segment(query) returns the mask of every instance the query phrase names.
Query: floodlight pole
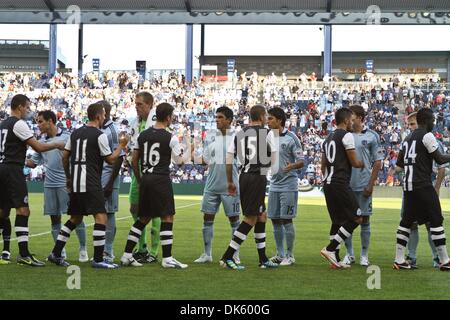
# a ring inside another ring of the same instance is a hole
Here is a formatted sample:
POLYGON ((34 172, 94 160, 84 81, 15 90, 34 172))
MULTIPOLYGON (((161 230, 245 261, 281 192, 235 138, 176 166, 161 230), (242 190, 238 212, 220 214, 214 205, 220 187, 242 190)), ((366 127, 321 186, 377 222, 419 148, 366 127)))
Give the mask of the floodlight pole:
POLYGON ((204 66, 205 54, 205 25, 203 24, 201 24, 201 28, 200 43, 200 55, 199 59, 200 71, 200 78, 201 76, 201 72, 203 64, 204 66))
POLYGON ((186 27, 186 53, 185 58, 186 56, 185 65, 185 77, 187 82, 192 82, 193 74, 193 24, 187 24, 186 27))
POLYGON ((83 24, 80 23, 79 25, 78 40, 78 80, 81 84, 82 83, 83 69, 83 59, 84 61, 83 52, 83 24))
POLYGON ((52 23, 51 25, 50 23, 49 36, 49 53, 48 68, 48 72, 50 76, 54 75, 56 71, 57 57, 57 24, 52 23))
POLYGON ((328 25, 324 25, 324 51, 323 72, 323 76, 328 73, 329 76, 333 75, 332 74, 332 25, 330 24, 326 24, 328 25))

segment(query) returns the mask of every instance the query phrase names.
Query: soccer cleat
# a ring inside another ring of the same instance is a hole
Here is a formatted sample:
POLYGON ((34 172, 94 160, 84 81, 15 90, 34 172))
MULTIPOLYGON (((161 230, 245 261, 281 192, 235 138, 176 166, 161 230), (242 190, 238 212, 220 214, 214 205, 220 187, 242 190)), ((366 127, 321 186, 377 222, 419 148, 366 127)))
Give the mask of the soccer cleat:
POLYGON ((64 259, 67 259, 67 254, 65 248, 63 248, 61 253, 61 257, 64 259))
POLYGON ((406 256, 405 259, 407 263, 411 266, 411 269, 415 269, 419 268, 417 266, 417 259, 415 258, 411 258, 410 256, 406 256))
POLYGON ((342 261, 342 264, 346 265, 350 265, 355 263, 355 257, 351 255, 348 254, 347 253, 342 261))
POLYGON ((409 263, 405 261, 406 262, 400 263, 394 262, 393 269, 399 270, 404 269, 411 269, 411 267, 409 263))
POLYGON ((269 259, 271 261, 274 263, 278 264, 282 264, 281 263, 285 258, 278 255, 275 256, 269 259))
POLYGON ((266 260, 268 261, 259 264, 259 268, 264 269, 278 268, 279 265, 269 260, 266 260))
POLYGON ((65 260, 61 255, 61 257, 57 257, 52 253, 48 256, 47 261, 48 261, 58 266, 65 267, 67 267, 71 265, 66 261, 65 260))
POLYGON ((333 252, 327 251, 326 247, 322 249, 320 253, 322 257, 329 261, 333 266, 337 268, 341 268, 342 267, 340 263, 337 261, 336 256, 334 250, 333 252))
POLYGON ((116 264, 113 264, 108 262, 104 260, 99 262, 96 262, 94 259, 92 262, 92 266, 93 268, 104 269, 116 269, 120 267, 116 264))
POLYGON ((154 256, 150 254, 146 261, 148 262, 146 263, 154 263, 158 262, 157 256, 154 256))
POLYGON ((37 267, 41 267, 45 266, 45 263, 37 259, 32 255, 28 255, 30 256, 23 257, 19 255, 17 258, 17 264, 27 266, 37 267))
POLYGON ((184 264, 176 260, 175 258, 171 257, 169 258, 163 258, 162 265, 163 268, 171 268, 184 269, 188 267, 188 265, 186 264, 184 264))
POLYGON ((334 264, 330 264, 330 269, 336 270, 339 269, 344 269, 351 268, 351 265, 347 264, 345 264, 341 261, 339 262, 337 263, 339 263, 339 267, 335 266, 334 264))
POLYGON ((105 261, 111 264, 115 264, 114 263, 115 256, 108 253, 109 252, 104 252, 103 255, 104 261, 105 261))
POLYGON ((150 254, 146 251, 147 252, 137 252, 133 253, 133 256, 136 261, 142 264, 147 263, 148 257, 149 259, 150 254))
POLYGON ((233 259, 235 263, 239 265, 240 263, 241 265, 241 261, 239 255, 239 251, 236 251, 233 255, 233 259))
POLYGON ((289 266, 294 264, 295 262, 295 258, 291 256, 287 256, 289 257, 285 257, 281 262, 281 263, 278 264, 281 266, 289 266))
POLYGON ((86 250, 80 250, 79 253, 79 262, 84 263, 88 262, 89 260, 88 254, 86 250))
POLYGON ((360 259, 360 265, 363 266, 368 267, 370 263, 368 257, 366 256, 361 256, 360 259))
POLYGON ((433 258, 433 268, 439 268, 440 266, 440 262, 438 257, 434 257, 436 258, 433 258))
POLYGON ((1 258, 1 259, 6 261, 10 261, 10 259, 11 255, 9 251, 4 250, 2 253, 1 258))
POLYGON ((219 261, 220 266, 221 266, 224 268, 226 268, 239 271, 244 270, 245 268, 244 266, 236 264, 234 260, 233 259, 229 259, 223 260, 223 259, 219 261))
POLYGON ((209 256, 204 253, 199 257, 199 258, 194 261, 194 263, 209 263, 213 261, 212 256, 209 256))
POLYGON ((450 259, 447 263, 443 264, 441 264, 439 268, 441 272, 442 271, 450 271, 450 259))
POLYGON ((121 265, 124 266, 142 267, 144 265, 136 261, 134 257, 127 258, 124 254, 120 260, 121 261, 121 265))

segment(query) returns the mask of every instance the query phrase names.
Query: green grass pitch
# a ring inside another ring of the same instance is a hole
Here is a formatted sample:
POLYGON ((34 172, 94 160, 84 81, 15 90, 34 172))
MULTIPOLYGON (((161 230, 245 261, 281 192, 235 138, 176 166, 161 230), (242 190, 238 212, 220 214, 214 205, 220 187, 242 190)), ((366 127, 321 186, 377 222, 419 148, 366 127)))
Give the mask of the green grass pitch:
MULTIPOLYGON (((94 270, 87 264, 78 263, 78 240, 74 233, 67 246, 69 262, 81 266, 81 290, 69 290, 66 285, 68 275, 66 269, 49 264, 43 268, 32 268, 19 266, 14 263, 0 267, 0 299, 189 299, 199 300, 216 299, 432 299, 450 299, 450 274, 431 268, 431 254, 427 243, 425 227, 421 227, 418 254, 419 270, 392 271, 395 248, 395 234, 399 219, 400 199, 375 199, 370 252, 370 261, 381 268, 381 289, 369 290, 367 286, 368 274, 366 269, 356 264, 350 270, 332 270, 319 254, 320 249, 327 244, 330 223, 323 198, 303 198, 300 192, 298 216, 296 220, 296 240, 295 255, 297 262, 294 266, 268 270, 258 269, 256 247, 251 233, 241 249, 241 259, 247 270, 236 272, 219 267, 218 259, 227 247, 230 237, 230 227, 222 211, 218 214, 214 229, 213 252, 214 264, 197 265, 192 262, 202 253, 202 216, 199 212, 201 196, 176 196, 177 213, 175 220, 173 254, 179 260, 190 265, 186 270, 163 269, 159 263, 137 268, 121 268, 117 270, 94 270)), ((46 258, 52 247, 51 233, 40 235, 50 230, 50 219, 42 215, 43 194, 31 194, 30 249, 40 258, 46 258)), ((128 198, 121 195, 117 225, 118 229, 114 248, 117 262, 123 252, 128 230, 132 222, 128 212, 128 198)), ((275 249, 271 223, 267 228, 267 252, 270 257, 275 253, 275 249)), ((88 248, 92 257, 92 217, 88 217, 88 248)), ((359 262, 359 228, 354 235, 354 247, 359 262)), ((442 202, 445 218, 449 217, 450 201, 445 198, 442 202)), ((17 241, 11 243, 13 260, 17 253, 17 241)), ((445 227, 449 231, 450 225, 446 220, 445 227)))

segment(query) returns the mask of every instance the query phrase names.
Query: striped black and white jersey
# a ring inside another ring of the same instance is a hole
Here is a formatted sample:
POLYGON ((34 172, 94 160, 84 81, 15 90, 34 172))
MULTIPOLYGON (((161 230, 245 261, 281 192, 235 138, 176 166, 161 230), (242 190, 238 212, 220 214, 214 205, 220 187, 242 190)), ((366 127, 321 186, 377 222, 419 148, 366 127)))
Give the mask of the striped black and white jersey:
POLYGON ((138 134, 137 144, 133 148, 140 151, 141 174, 145 174, 170 175, 170 168, 172 153, 173 152, 175 156, 181 156, 183 153, 183 148, 179 141, 177 136, 173 136, 165 129, 158 129, 151 127, 138 134))
POLYGON ((0 163, 7 164, 15 164, 23 166, 25 162, 27 148, 26 141, 34 137, 33 133, 24 120, 22 120, 16 117, 9 117, 9 118, 0 123, 0 163))
POLYGON ((324 184, 330 184, 349 185, 352 171, 352 167, 346 153, 347 150, 355 150, 355 143, 353 134, 343 129, 337 129, 328 136, 322 145, 322 157, 325 156, 327 161, 326 170, 324 174, 324 184))
POLYGON ((71 152, 71 169, 72 191, 75 193, 83 193, 97 191, 102 191, 101 178, 104 158, 112 154, 106 134, 97 128, 89 126, 83 126, 73 132, 65 147, 65 149, 71 152))
POLYGON ((234 139, 234 143, 230 143, 227 153, 233 154, 235 158, 237 158, 241 174, 259 174, 266 175, 271 165, 271 153, 270 142, 268 138, 269 130, 262 126, 248 126, 237 133, 234 139))
POLYGON ((403 184, 404 191, 412 191, 415 189, 432 186, 433 157, 430 155, 440 147, 433 133, 429 132, 422 128, 418 128, 406 137, 402 144, 401 149, 403 156, 404 173, 403 184))

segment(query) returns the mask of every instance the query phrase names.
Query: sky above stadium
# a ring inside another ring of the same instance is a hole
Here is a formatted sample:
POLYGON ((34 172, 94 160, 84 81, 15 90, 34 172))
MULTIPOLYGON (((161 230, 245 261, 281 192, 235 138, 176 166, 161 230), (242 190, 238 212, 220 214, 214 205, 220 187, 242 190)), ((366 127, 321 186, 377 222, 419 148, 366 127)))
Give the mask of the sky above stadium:
MULTIPOLYGON (((100 58, 100 69, 105 70, 135 70, 135 60, 147 60, 147 69, 184 69, 185 57, 185 25, 84 25, 84 54, 87 55, 84 66, 84 72, 92 71, 92 58, 100 58)), ((249 55, 321 55, 324 40, 322 26, 277 26, 207 25, 205 31, 205 54, 230 56, 249 55)), ((333 26, 333 51, 450 51, 450 43, 446 38, 450 33, 450 26, 333 26)), ((77 53, 78 29, 77 25, 58 25, 58 44, 65 59, 67 68, 77 69, 77 53)), ((49 25, 4 25, 0 24, 0 39, 16 39, 49 40, 49 25)), ((195 25, 194 30, 194 56, 200 56, 200 26, 195 25)), ((194 57, 194 69, 198 68, 198 59, 194 57)))

